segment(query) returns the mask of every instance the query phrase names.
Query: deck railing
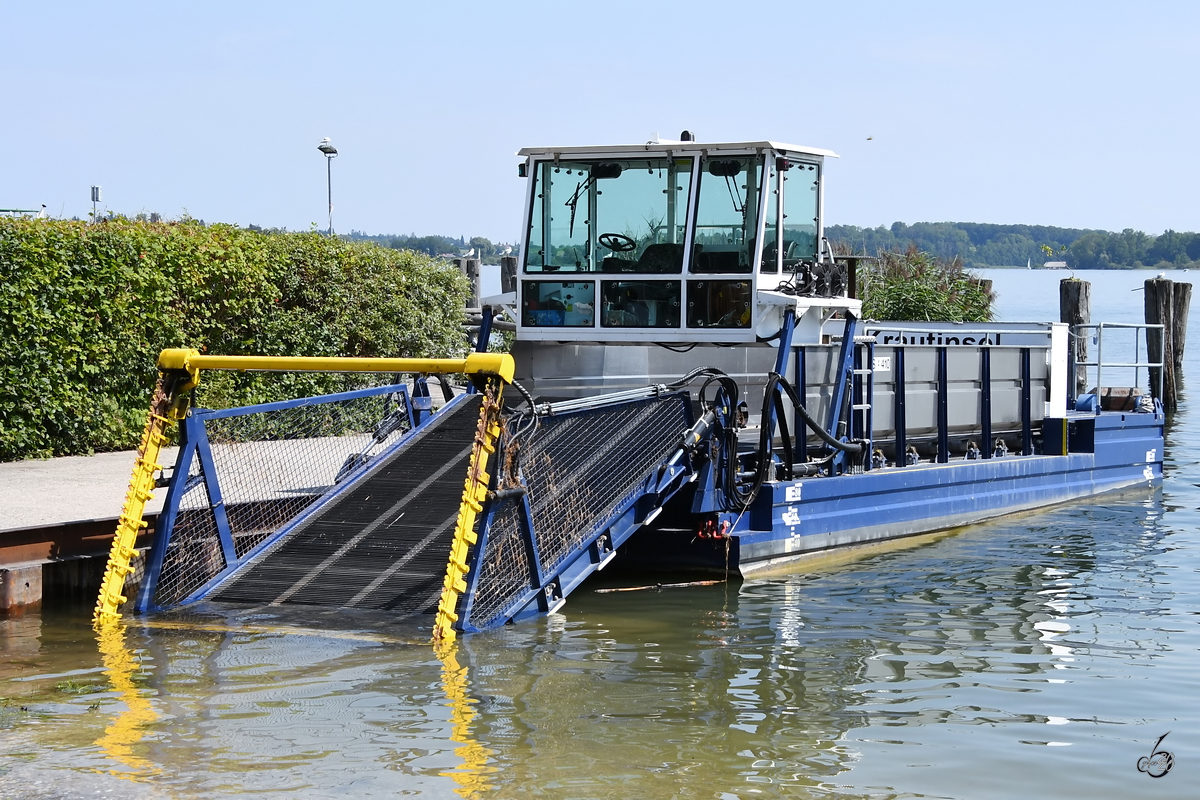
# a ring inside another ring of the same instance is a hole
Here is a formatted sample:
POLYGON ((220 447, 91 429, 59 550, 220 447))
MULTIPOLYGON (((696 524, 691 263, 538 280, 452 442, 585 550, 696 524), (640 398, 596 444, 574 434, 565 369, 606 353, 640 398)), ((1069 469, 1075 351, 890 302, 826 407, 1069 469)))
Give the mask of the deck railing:
MULTIPOLYGON (((1147 369, 1148 387, 1155 397, 1163 397, 1162 373, 1163 361, 1141 361, 1141 341, 1145 332, 1152 330, 1162 331, 1165 327, 1161 324, 1133 323, 1096 323, 1073 326, 1077 337, 1087 338, 1087 331, 1096 331, 1091 337, 1091 343, 1095 345, 1096 360, 1076 361, 1075 366, 1086 369, 1092 367, 1096 367, 1096 381, 1094 385, 1098 396, 1104 390, 1103 369, 1134 369, 1134 386, 1140 386, 1139 380, 1140 370, 1147 369), (1104 331, 1113 330, 1135 330, 1133 346, 1133 361, 1105 361, 1104 356, 1104 331)), ((1145 348, 1149 359, 1149 342, 1145 348)))

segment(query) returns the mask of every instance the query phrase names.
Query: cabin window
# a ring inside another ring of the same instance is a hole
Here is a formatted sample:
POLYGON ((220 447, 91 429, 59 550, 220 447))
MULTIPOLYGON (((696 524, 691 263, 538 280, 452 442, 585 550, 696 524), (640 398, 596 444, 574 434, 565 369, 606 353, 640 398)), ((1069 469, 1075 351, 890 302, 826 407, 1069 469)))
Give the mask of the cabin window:
POLYGON ((752 283, 748 280, 688 280, 687 321, 688 328, 750 328, 752 312, 752 283))
POLYGON ((601 326, 606 327, 633 327, 678 328, 680 323, 681 281, 623 280, 602 280, 601 285, 601 326))
POLYGON ((524 325, 530 327, 590 327, 594 326, 595 292, 595 281, 564 282, 527 280, 522 282, 522 312, 524 325))
POLYGON ((794 271, 800 262, 815 260, 817 253, 817 221, 819 210, 819 171, 815 164, 793 161, 784 162, 787 168, 782 172, 784 207, 783 231, 784 271, 794 271))
POLYGON ((564 272, 592 272, 660 274, 677 274, 683 272, 687 212, 693 167, 693 158, 659 158, 639 159, 536 162, 525 269, 527 273, 564 272))
POLYGON ((750 272, 756 237, 762 173, 761 159, 755 155, 706 159, 703 163, 696 216, 695 254, 691 272, 744 274, 750 272))
POLYGON ((760 261, 760 271, 764 273, 778 274, 779 268, 777 241, 779 198, 778 173, 776 160, 772 160, 768 167, 768 176, 766 184, 767 198, 767 205, 764 223, 764 245, 760 261))

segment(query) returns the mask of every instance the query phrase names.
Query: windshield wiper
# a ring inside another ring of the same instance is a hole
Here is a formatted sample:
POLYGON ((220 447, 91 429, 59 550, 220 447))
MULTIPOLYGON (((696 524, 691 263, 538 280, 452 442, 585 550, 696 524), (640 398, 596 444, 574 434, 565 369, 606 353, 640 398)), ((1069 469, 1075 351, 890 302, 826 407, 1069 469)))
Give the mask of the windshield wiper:
POLYGON ((744 215, 744 206, 739 205, 739 201, 734 190, 734 185, 731 181, 730 176, 726 175, 725 180, 735 212, 744 215))
POLYGON ((573 229, 578 202, 582 195, 589 189, 591 184, 595 181, 595 177, 589 176, 587 180, 579 183, 574 193, 565 203, 570 209, 569 238, 573 238, 573 229))

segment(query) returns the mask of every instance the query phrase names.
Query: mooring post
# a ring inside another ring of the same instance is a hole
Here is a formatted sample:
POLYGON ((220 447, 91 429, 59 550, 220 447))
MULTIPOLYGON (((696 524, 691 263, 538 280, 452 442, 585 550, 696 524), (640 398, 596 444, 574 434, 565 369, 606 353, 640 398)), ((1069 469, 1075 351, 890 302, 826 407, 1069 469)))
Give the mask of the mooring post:
POLYGON ((1192 288, 1192 284, 1188 283, 1176 282, 1173 288, 1172 344, 1174 357, 1175 377, 1177 384, 1182 378, 1182 366, 1186 337, 1186 332, 1192 288))
POLYGON ((476 309, 480 308, 480 259, 468 258, 453 259, 453 263, 468 280, 471 288, 466 303, 466 307, 476 309))
POLYGON ((1176 408, 1175 361, 1172 342, 1173 324, 1173 281, 1163 278, 1147 279, 1144 284, 1144 298, 1145 320, 1147 324, 1163 325, 1162 329, 1147 329, 1148 362, 1162 361, 1162 368, 1153 367, 1149 369, 1152 395, 1159 398, 1167 412, 1174 412, 1176 408))
MULTIPOLYGON (((1059 288, 1060 310, 1060 321, 1071 325, 1070 339, 1073 343, 1074 363, 1078 365, 1087 361, 1087 335, 1077 335, 1076 326, 1090 324, 1090 282, 1071 278, 1061 279, 1059 288)), ((1077 396, 1087 391, 1087 367, 1077 365, 1073 396, 1077 396)))
POLYGON ((503 256, 500 260, 501 271, 500 273, 502 294, 516 291, 517 257, 514 256, 503 256))
POLYGON ((468 307, 477 309, 480 305, 481 288, 480 283, 480 260, 476 258, 468 258, 463 260, 463 270, 470 283, 471 289, 471 293, 467 303, 468 307))

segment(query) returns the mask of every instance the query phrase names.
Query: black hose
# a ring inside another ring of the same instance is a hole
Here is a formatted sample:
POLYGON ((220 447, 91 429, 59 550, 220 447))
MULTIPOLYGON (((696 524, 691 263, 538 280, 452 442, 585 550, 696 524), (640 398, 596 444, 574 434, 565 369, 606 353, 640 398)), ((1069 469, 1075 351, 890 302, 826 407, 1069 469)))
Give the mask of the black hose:
POLYGON ((534 397, 519 383, 514 380, 509 384, 519 392, 529 407, 530 411, 534 410, 535 404, 534 397))
POLYGON ((828 445, 844 452, 858 454, 863 452, 863 445, 859 442, 842 442, 825 431, 819 423, 813 419, 789 382, 777 373, 770 372, 767 387, 768 394, 774 390, 777 386, 783 388, 797 411, 811 430, 828 445))
POLYGON ((727 377, 724 372, 714 367, 708 366, 704 366, 692 370, 681 378, 667 385, 667 388, 673 389, 681 387, 691 382, 700 376, 717 377, 727 377))

